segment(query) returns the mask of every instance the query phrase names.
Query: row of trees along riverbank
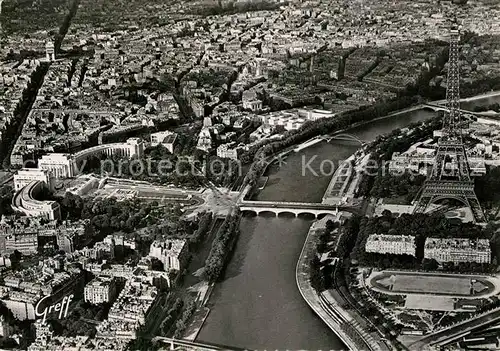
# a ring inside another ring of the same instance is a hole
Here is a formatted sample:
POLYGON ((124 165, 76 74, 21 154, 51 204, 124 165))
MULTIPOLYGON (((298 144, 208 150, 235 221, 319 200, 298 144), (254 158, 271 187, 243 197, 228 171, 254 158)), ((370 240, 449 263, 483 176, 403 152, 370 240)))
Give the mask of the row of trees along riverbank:
POLYGON ((207 259, 206 260, 203 272, 203 278, 207 281, 214 282, 221 278, 225 267, 230 258, 238 237, 239 235, 239 227, 240 213, 236 212, 228 215, 221 226, 212 244, 211 250, 207 259))

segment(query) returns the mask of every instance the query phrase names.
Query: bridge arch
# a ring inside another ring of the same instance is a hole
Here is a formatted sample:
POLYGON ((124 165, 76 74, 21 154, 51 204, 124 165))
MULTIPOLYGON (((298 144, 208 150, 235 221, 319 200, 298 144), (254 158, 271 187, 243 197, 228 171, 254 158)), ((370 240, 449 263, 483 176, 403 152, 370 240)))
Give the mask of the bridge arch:
POLYGON ((279 212, 275 210, 269 209, 263 209, 259 210, 255 210, 255 211, 258 217, 259 216, 267 213, 268 214, 272 214, 276 217, 278 217, 279 212))
POLYGON ((278 216, 286 214, 289 215, 294 215, 292 216, 297 217, 297 212, 295 211, 284 209, 286 210, 276 211, 277 213, 277 217, 280 217, 278 216))
POLYGON ((316 213, 314 213, 310 211, 301 211, 297 213, 297 217, 311 217, 315 218, 317 217, 316 213))
POLYGON ((248 215, 252 214, 254 216, 258 216, 258 214, 256 210, 252 209, 242 209, 241 211, 243 215, 247 214, 248 215))
POLYGON ((426 110, 430 110, 435 112, 442 111, 446 111, 446 109, 435 106, 429 105, 423 105, 423 109, 426 110))
POLYGON ((357 143, 362 146, 366 143, 364 141, 360 139, 356 136, 352 134, 346 133, 338 133, 326 138, 328 142, 332 140, 337 139, 351 141, 357 142, 357 143))

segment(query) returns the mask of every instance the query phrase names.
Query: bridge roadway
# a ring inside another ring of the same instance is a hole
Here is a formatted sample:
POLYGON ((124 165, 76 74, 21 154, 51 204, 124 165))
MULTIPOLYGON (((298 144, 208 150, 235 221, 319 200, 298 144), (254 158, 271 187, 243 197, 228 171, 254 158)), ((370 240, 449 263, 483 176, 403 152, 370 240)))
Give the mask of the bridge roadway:
POLYGON ((317 218, 318 216, 327 214, 336 215, 340 211, 345 211, 360 215, 362 211, 360 207, 356 206, 336 205, 317 203, 286 202, 264 201, 258 201, 240 200, 238 204, 241 211, 250 211, 254 212, 258 215, 264 212, 269 212, 273 213, 277 216, 283 213, 293 213, 296 217, 301 214, 312 214, 317 218))
POLYGON ((153 342, 157 342, 168 343, 170 350, 186 350, 207 351, 228 350, 241 351, 246 350, 241 348, 230 346, 220 345, 203 342, 195 342, 182 339, 177 339, 157 336, 152 339, 153 342))
POLYGON ((338 134, 329 135, 325 135, 320 137, 321 139, 326 141, 329 142, 332 140, 351 141, 359 143, 362 146, 369 143, 371 141, 359 139, 357 136, 351 134, 343 133, 336 133, 338 134))
MULTIPOLYGON (((422 106, 433 109, 435 111, 449 111, 449 109, 445 106, 435 103, 426 103, 422 105, 422 106)), ((481 114, 471 111, 461 109, 457 110, 459 111, 463 114, 467 114, 477 116, 482 116, 481 114)))

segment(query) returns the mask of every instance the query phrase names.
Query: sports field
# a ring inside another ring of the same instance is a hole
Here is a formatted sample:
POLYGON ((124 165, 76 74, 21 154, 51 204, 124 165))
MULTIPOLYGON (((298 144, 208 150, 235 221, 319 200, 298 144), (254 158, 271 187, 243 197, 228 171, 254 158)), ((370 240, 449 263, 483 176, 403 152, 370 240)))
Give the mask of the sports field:
POLYGON ((500 292, 500 277, 490 276, 466 275, 439 273, 430 273, 391 271, 376 271, 371 273, 366 282, 369 287, 382 293, 397 295, 407 295, 414 294, 440 296, 453 296, 465 298, 476 298, 499 294, 500 292))
POLYGON ((430 276, 422 275, 397 275, 393 277, 392 292, 398 292, 407 293, 411 292, 416 293, 441 294, 466 295, 470 295, 471 291, 471 278, 451 277, 430 276))

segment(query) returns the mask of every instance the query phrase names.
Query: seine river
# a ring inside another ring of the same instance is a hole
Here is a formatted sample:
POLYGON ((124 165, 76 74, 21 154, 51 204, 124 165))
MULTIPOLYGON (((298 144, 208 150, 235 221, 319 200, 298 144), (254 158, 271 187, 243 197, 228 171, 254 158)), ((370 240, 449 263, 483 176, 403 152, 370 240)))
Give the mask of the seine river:
MULTIPOLYGON (((304 218, 253 216, 243 217, 240 227, 241 234, 232 259, 227 268, 224 280, 216 286, 209 302, 210 313, 196 340, 237 347, 255 349, 279 349, 338 350, 346 348, 332 331, 315 315, 302 298, 297 288, 295 278, 295 268, 311 221, 304 218)), ((330 143, 323 142, 296 153, 291 153, 280 166, 271 166, 267 173, 269 179, 267 185, 255 198, 259 200, 293 201, 304 202, 320 202, 331 177, 321 175, 320 169, 323 161, 323 171, 328 174, 328 167, 350 156, 359 146, 354 142, 331 141, 330 143), (311 169, 302 170, 307 162, 311 169)), ((413 122, 422 121, 435 115, 430 111, 419 110, 379 120, 354 128, 348 132, 365 141, 374 140, 377 136, 405 126, 413 122)), ((499 101, 498 97, 488 99, 487 104, 499 101)))

